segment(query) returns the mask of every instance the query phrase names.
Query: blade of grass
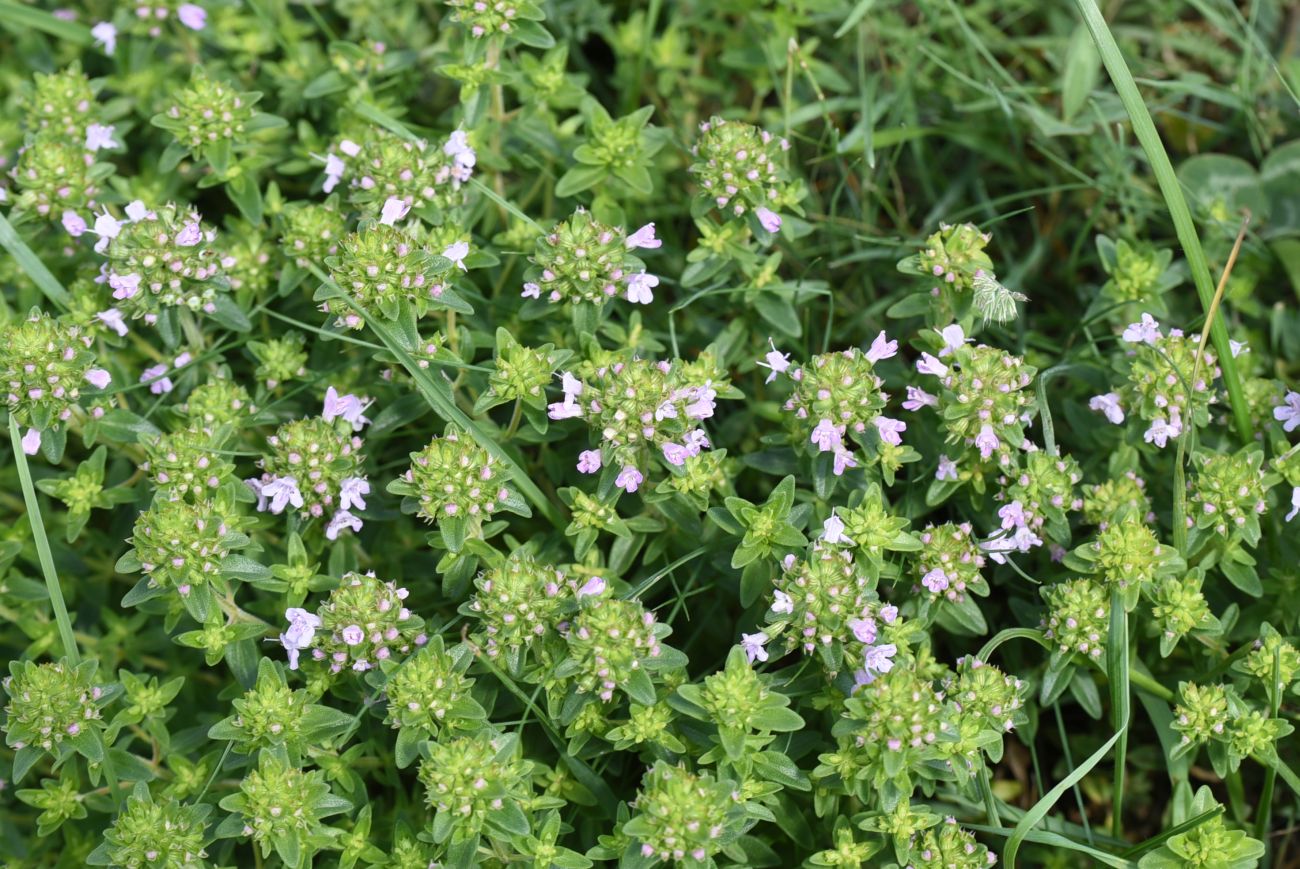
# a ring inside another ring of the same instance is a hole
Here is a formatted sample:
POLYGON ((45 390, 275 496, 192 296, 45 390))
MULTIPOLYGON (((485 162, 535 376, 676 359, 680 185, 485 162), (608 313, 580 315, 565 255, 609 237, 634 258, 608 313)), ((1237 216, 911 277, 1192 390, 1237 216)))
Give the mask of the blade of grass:
POLYGON ((1105 757, 1115 743, 1127 732, 1128 722, 1124 721, 1122 728, 1110 737, 1103 745, 1039 800, 1016 825, 1012 832, 1003 855, 1005 865, 1013 868, 1016 864, 1015 859, 1022 844, 1037 825, 1047 814, 1064 793, 1072 788, 1105 757))
POLYGON ((1224 813, 1225 809, 1221 804, 1216 806, 1164 831, 1157 835, 1123 852, 1121 856, 1131 859, 1135 859, 1150 851, 1154 850, 1170 838, 1190 831, 1224 813))
MULTIPOLYGON (((1134 869, 1138 865, 1126 857, 1113 855, 1095 848, 1079 843, 1057 833, 1032 831, 1025 835, 1024 841, 1076 852, 1086 855, 1097 863, 1119 869, 1134 869)), ((1012 832, 1003 827, 965 823, 964 827, 973 831, 993 835, 1007 836, 1012 832)))
MULTIPOLYGON (((0 244, 11 254, 21 267, 51 302, 66 310, 70 305, 71 299, 65 288, 61 284, 17 233, 4 215, 0 213, 0 244)), ((0 14, 4 7, 0 4, 0 14)))
POLYGON ((10 31, 20 35, 30 30, 40 31, 54 36, 63 41, 85 46, 90 45, 93 40, 89 28, 75 22, 63 20, 48 12, 29 5, 0 0, 0 24, 10 31))
MULTIPOLYGON (((1188 262, 1200 301, 1208 317, 1213 303, 1214 283, 1192 216, 1170 160, 1135 81, 1108 25, 1095 0, 1074 0, 1098 47, 1102 60, 1128 114, 1135 134, 1151 166, 1188 262)), ((1237 431, 1243 441, 1249 442, 1252 437, 1249 411, 1224 322, 1216 319, 1213 323, 1212 334, 1237 431)))
POLYGON ((1127 742, 1127 723, 1131 710, 1131 699, 1129 669, 1128 617, 1124 604, 1122 591, 1117 587, 1112 590, 1110 602, 1111 609, 1106 651, 1111 700, 1112 726, 1116 729, 1118 738, 1116 750, 1112 800, 1112 835, 1116 838, 1122 838, 1123 821, 1122 820, 1127 742))
POLYGON ((80 664, 81 660, 70 619, 54 564, 48 539, 45 532, 42 515, 25 453, 22 448, 22 437, 16 417, 10 413, 9 422, 11 442, 30 525, 66 659, 74 667, 80 664))
POLYGON ((314 264, 309 264, 308 268, 316 278, 328 287, 363 318, 372 331, 407 370, 420 392, 433 409, 444 421, 453 423, 465 431, 483 448, 506 468, 514 483, 522 493, 555 527, 563 529, 567 523, 559 511, 542 492, 523 468, 489 435, 457 406, 448 386, 420 367, 385 325, 378 321, 338 288, 337 284, 314 264))

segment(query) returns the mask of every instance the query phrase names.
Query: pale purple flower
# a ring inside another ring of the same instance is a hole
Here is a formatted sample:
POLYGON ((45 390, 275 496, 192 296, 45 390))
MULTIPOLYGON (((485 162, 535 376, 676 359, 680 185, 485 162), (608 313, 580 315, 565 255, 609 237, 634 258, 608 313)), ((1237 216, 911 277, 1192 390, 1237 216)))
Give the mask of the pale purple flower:
POLYGON ((361 146, 353 140, 348 139, 344 139, 339 142, 339 150, 349 157, 356 157, 361 151, 361 146))
POLYGON ((583 382, 569 371, 561 372, 561 389, 566 398, 576 398, 581 395, 584 390, 584 386, 583 382))
POLYGON ((388 197, 384 203, 381 210, 380 225, 394 226, 396 222, 404 218, 410 210, 411 204, 397 197, 388 197))
POLYGON ((844 534, 846 524, 833 512, 825 521, 820 539, 831 545, 843 544, 853 545, 853 541, 844 534))
POLYGON ((342 480, 340 484, 339 505, 342 510, 349 510, 354 506, 362 510, 366 509, 365 497, 371 492, 371 487, 366 477, 350 477, 342 480))
POLYGON ((244 480, 245 484, 255 493, 257 500, 255 509, 259 512, 265 512, 267 504, 266 497, 263 493, 264 485, 264 481, 259 478, 249 478, 244 480))
POLYGON ((691 419, 701 420, 711 418, 715 413, 717 393, 710 381, 701 386, 692 388, 688 394, 690 400, 685 409, 686 416, 691 419))
POLYGON ((931 592, 937 594, 948 588, 950 583, 950 579, 943 569, 936 567, 927 572, 922 579, 922 584, 931 592))
POLYGON ((764 356, 764 360, 757 363, 760 367, 767 367, 770 371, 764 383, 770 383, 781 373, 787 371, 790 365, 790 355, 782 353, 776 349, 773 339, 769 337, 769 343, 772 349, 764 356))
MULTIPOLYGON (((774 600, 770 608, 772 612, 780 614, 789 614, 793 613, 793 600, 788 594, 776 588, 773 592, 774 600)), ((1300 487, 1296 490, 1300 493, 1300 487)))
POLYGON ((122 313, 116 308, 111 308, 96 314, 96 318, 108 328, 120 336, 124 336, 128 333, 128 329, 124 320, 122 313))
POLYGON ((107 370, 100 368, 90 368, 85 375, 85 379, 95 387, 102 390, 108 386, 111 382, 111 375, 107 370))
POLYGON ((741 644, 750 664, 756 661, 765 662, 769 659, 769 655, 764 646, 770 640, 766 633, 760 632, 753 634, 742 633, 742 640, 741 644))
POLYGON ((898 617, 898 607, 892 604, 888 604, 881 607, 880 612, 881 619, 888 624, 893 624, 898 617))
POLYGON ((935 479, 941 481, 946 480, 950 480, 954 481, 958 479, 958 472, 956 462, 945 455, 940 455, 937 469, 935 475, 935 479))
POLYGON ((1149 313, 1143 313, 1140 321, 1128 325, 1122 334, 1123 340, 1129 343, 1141 343, 1152 344, 1162 336, 1159 324, 1149 313))
POLYGON ((837 450, 842 446, 842 428, 836 426, 830 419, 821 419, 814 428, 809 441, 816 445, 821 452, 837 450))
POLYGON ((662 447, 663 454, 666 461, 675 466, 682 466, 690 455, 689 450, 685 446, 672 442, 666 442, 662 447))
POLYGON ((864 669, 869 674, 877 673, 884 674, 890 672, 894 665, 893 659, 897 652, 896 645, 891 643, 868 647, 864 654, 864 669))
POLYGON ((579 460, 577 466, 577 470, 584 474, 592 474, 598 472, 602 466, 602 456, 600 450, 584 450, 579 455, 579 460))
POLYGON ((332 422, 337 418, 341 418, 352 425, 354 432, 359 431, 371 421, 362 414, 369 402, 349 393, 341 396, 333 385, 327 388, 321 415, 325 422, 332 422))
POLYGON ((1245 353, 1249 353, 1250 349, 1247 342, 1240 342, 1230 339, 1229 341, 1231 354, 1234 359, 1245 353))
POLYGON ((113 298, 121 300, 132 298, 138 293, 141 280, 141 276, 135 272, 125 275, 119 275, 115 273, 110 273, 107 282, 113 290, 113 298))
POLYGON ((525 298, 531 298, 540 299, 541 290, 540 285, 534 282, 527 282, 523 284, 523 289, 521 296, 525 298))
POLYGON ((572 397, 566 395, 565 399, 561 402, 552 403, 548 405, 548 417, 553 420, 560 420, 581 417, 583 414, 582 408, 572 400, 572 397))
POLYGON ((662 246, 662 241, 655 237, 655 224, 651 222, 643 226, 627 237, 625 243, 627 249, 656 249, 662 246))
POLYGON ((626 299, 630 302, 641 304, 650 304, 653 300, 653 294, 652 289, 659 284, 659 277, 645 272, 629 275, 626 280, 627 284, 626 299))
POLYGON ((143 201, 138 199, 130 202, 124 209, 128 221, 133 222, 140 222, 147 219, 150 220, 156 219, 156 213, 147 208, 143 201))
POLYGON ((938 354, 940 358, 947 356, 959 349, 966 343, 967 339, 961 326, 954 323, 938 331, 944 343, 938 354))
POLYGON ((149 384, 151 393, 157 395, 169 393, 174 387, 173 383, 166 375, 168 369, 165 364, 157 364, 146 369, 139 378, 139 382, 149 384))
POLYGON ((907 428, 906 422, 882 416, 878 416, 872 420, 878 431, 881 440, 885 443, 896 446, 902 443, 901 435, 907 428))
POLYGON ((701 429, 695 429, 686 433, 683 437, 683 442, 690 456, 698 456, 703 450, 711 447, 710 441, 706 432, 701 429))
POLYGON ((598 596, 604 593, 607 587, 606 581, 601 577, 597 576, 593 576, 586 581, 576 592, 576 596, 580 599, 587 596, 598 596))
POLYGON ((41 443, 41 433, 34 428, 29 428, 21 441, 21 445, 25 454, 30 455, 34 455, 39 451, 41 443))
POLYGON ((354 533, 360 531, 363 526, 362 518, 356 516, 346 509, 339 509, 334 515, 326 526, 325 535, 329 540, 335 540, 345 528, 350 528, 354 533))
POLYGON ((189 364, 193 361, 191 354, 187 351, 182 353, 173 359, 173 367, 177 369, 181 368, 189 364))
POLYGON ((873 341, 865 355, 869 362, 875 363, 896 356, 899 345, 897 341, 888 339, 886 333, 882 330, 873 341))
POLYGON ((986 423, 982 425, 981 429, 974 439, 974 444, 979 450, 982 458, 987 459, 1000 447, 1001 443, 991 425, 986 423))
POLYGON ((906 388, 907 398, 902 404, 904 409, 910 411, 916 411, 927 406, 938 406, 938 398, 915 386, 908 385, 906 388))
POLYGON ((476 151, 469 145, 466 131, 458 129, 452 132, 443 146, 443 150, 446 155, 453 157, 455 164, 466 173, 459 180, 467 180, 467 172, 476 165, 476 151))
POLYGON ((1175 409, 1171 408, 1171 417, 1167 420, 1163 417, 1158 417, 1151 422, 1150 426, 1144 434, 1144 442, 1153 443, 1160 448, 1164 448, 1170 438, 1176 438, 1182 433, 1182 423, 1175 409))
POLYGON ((1288 391, 1284 399, 1284 404, 1273 409, 1274 419, 1283 423, 1284 431, 1291 432, 1300 426, 1300 392, 1288 391))
POLYGON ((464 261, 469 253, 469 244, 465 241, 457 241, 447 247, 443 250, 441 255, 451 261, 458 268, 463 272, 468 270, 464 261))
POLYGON ((759 206, 755 211, 755 215, 763 229, 770 233, 775 233, 780 231, 782 224, 782 217, 768 208, 759 206))
POLYGON ((177 245, 181 247, 192 247, 198 244, 203 238, 203 234, 200 226, 197 221, 192 221, 185 224, 177 234, 175 240, 177 245))
POLYGON ((207 22, 207 12, 200 6, 190 3, 183 3, 177 9, 178 18, 185 27, 197 31, 204 29, 207 22))
POLYGON ((1300 485, 1293 488, 1291 499, 1291 505, 1292 509, 1285 515, 1285 521, 1290 522, 1300 513, 1300 485))
POLYGON ((365 638, 365 630, 358 625, 354 624, 344 627, 340 633, 341 638, 346 645, 351 646, 355 646, 361 644, 365 638))
POLYGON ((1114 392, 1093 396, 1089 401, 1089 409, 1103 413, 1109 422, 1116 425, 1122 424, 1125 419, 1125 414, 1121 404, 1119 394, 1114 392))
POLYGON ((263 483, 260 494, 269 500, 269 511, 278 515, 291 505, 296 509, 302 508, 304 504, 304 499, 298 487, 297 480, 291 476, 285 476, 272 479, 263 483))
POLYGON ((105 210, 102 214, 97 215, 92 230, 99 238, 95 246, 96 252, 102 253, 107 247, 111 240, 117 237, 120 233, 122 224, 105 210))
POLYGON ((1004 535, 984 541, 979 544, 980 549, 989 554, 990 559, 999 564, 1005 564, 1007 554, 1015 552, 1025 553, 1042 544, 1042 540, 1029 526, 1019 526, 1013 533, 1004 535))
POLYGON ((62 215, 61 221, 62 225, 69 235, 75 238, 81 236, 88 230, 88 226, 85 220, 73 210, 65 210, 62 215))
POLYGON ((870 645, 875 642, 877 635, 877 628, 874 620, 869 618, 857 618, 849 620, 848 626, 857 641, 870 645))
POLYGON ((285 618, 289 623, 288 629, 280 635, 279 639, 288 654, 289 666, 290 670, 297 670, 300 651, 309 647, 314 639, 315 630, 323 625, 320 617, 301 608, 295 608, 285 610, 285 618))
POLYGON ((90 28, 90 33, 95 42, 101 46, 105 54, 111 56, 115 51, 118 32, 116 28, 111 22, 101 21, 90 28))
POLYGON ((1025 513, 1023 504, 1017 499, 1003 506, 998 511, 998 515, 1001 522, 1001 528, 1008 530, 1028 525, 1028 518, 1025 513))
POLYGON ((324 159, 325 165, 324 172, 326 179, 323 186, 323 191, 328 194, 336 187, 346 171, 346 165, 342 159, 333 153, 328 153, 324 159))
POLYGON ((115 126, 92 123, 86 127, 85 150, 94 153, 101 149, 121 147, 120 143, 114 140, 115 126))
POLYGON ((946 376, 948 372, 947 366, 946 366, 931 354, 923 352, 920 360, 917 361, 915 367, 919 373, 942 377, 946 376))
POLYGON ((624 466, 615 480, 615 485, 619 488, 631 493, 636 492, 641 484, 645 480, 643 474, 636 468, 632 466, 624 466))
POLYGON ((833 457, 833 472, 835 476, 842 476, 845 471, 858 466, 856 459, 851 451, 841 448, 835 450, 833 457))

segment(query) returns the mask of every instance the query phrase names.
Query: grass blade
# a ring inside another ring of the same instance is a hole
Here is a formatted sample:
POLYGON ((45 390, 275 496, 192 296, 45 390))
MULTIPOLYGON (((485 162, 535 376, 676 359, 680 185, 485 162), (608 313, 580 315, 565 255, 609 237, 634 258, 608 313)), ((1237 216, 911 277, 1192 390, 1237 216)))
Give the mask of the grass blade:
POLYGON ((43 524, 42 516, 26 457, 21 444, 22 437, 16 417, 10 413, 9 422, 11 442, 30 525, 58 629, 65 657, 72 666, 77 666, 81 660, 67 609, 53 561, 52 554, 43 524))
MULTIPOLYGON (((3 214, 0 214, 0 243, 13 257, 48 299, 61 308, 66 309, 70 306, 71 298, 67 291, 18 234, 3 214)), ((3 20, 4 4, 0 1, 0 20, 3 20)))
MULTIPOLYGON (((1046 831, 1030 831, 1024 836, 1024 841, 1049 846, 1058 849, 1073 851, 1085 855, 1098 864, 1123 869, 1135 869, 1137 864, 1125 856, 1117 856, 1077 842, 1063 835, 1046 831)), ((1001 827, 968 823, 964 823, 963 827, 978 832, 991 835, 1009 835, 1011 831, 1001 827)))
POLYGON ((1111 591, 1110 608, 1110 620, 1106 651, 1111 700, 1112 726, 1116 728, 1118 738, 1115 761, 1112 810, 1112 835, 1116 838, 1122 838, 1122 820, 1127 742, 1126 722, 1130 720, 1131 700, 1129 669, 1129 659, 1128 619, 1121 590, 1117 587, 1111 591))
MULTIPOLYGON (((1191 270, 1193 281, 1205 313, 1210 315, 1214 294, 1214 282, 1192 216, 1170 160, 1136 84, 1110 29, 1095 0, 1074 0, 1098 48, 1103 62, 1129 116, 1134 132, 1146 155, 1166 203, 1180 243, 1191 270)), ((1252 438, 1249 411, 1234 357, 1231 352, 1226 325, 1219 319, 1213 323, 1212 335, 1237 430, 1244 442, 1252 438)))
POLYGON ((1007 843, 1003 858, 1006 866, 1016 866, 1015 859, 1021 845, 1033 830, 1046 816, 1058 800, 1081 780, 1099 763, 1122 736, 1127 732, 1128 722, 1125 720, 1122 727, 1096 751, 1036 803, 1015 826, 1007 843))

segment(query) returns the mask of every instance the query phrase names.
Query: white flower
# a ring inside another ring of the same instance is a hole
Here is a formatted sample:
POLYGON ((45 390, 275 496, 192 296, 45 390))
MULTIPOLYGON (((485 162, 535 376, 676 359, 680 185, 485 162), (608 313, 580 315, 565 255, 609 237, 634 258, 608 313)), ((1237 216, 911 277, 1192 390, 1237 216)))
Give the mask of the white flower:
POLYGON ((865 356, 870 362, 875 363, 895 356, 899 346, 897 341, 888 339, 887 334, 882 330, 873 341, 865 356))
POLYGON ((742 633, 742 647, 751 665, 754 661, 765 662, 769 659, 769 655, 764 647, 770 638, 763 632, 752 634, 742 633))
POLYGON ((324 160, 325 164, 324 173, 326 177, 323 187, 323 191, 328 194, 335 188, 346 172, 346 165, 342 159, 331 153, 325 156, 324 160))
POLYGON ((362 510, 366 509, 365 496, 371 492, 371 488, 366 477, 351 477, 341 481, 340 486, 339 505, 341 510, 348 511, 354 506, 362 510))
POLYGON ((156 219, 156 213, 148 209, 145 205, 142 200, 132 200, 124 209, 127 219, 131 222, 140 222, 144 220, 151 220, 156 219))
POLYGON ((96 314, 96 318, 107 327, 120 336, 125 336, 128 332, 123 316, 119 310, 115 308, 111 308, 96 314))
POLYGON ((1240 342, 1230 339, 1229 341, 1231 354, 1234 359, 1245 353, 1249 353, 1250 349, 1247 342, 1240 342))
POLYGON ((1159 324, 1150 314, 1144 313, 1139 321, 1129 325, 1122 334, 1123 340, 1129 343, 1141 343, 1152 344, 1162 336, 1159 324))
POLYGON ((22 448, 25 454, 30 455, 34 455, 39 451, 41 443, 41 433, 34 428, 29 428, 21 442, 22 448))
POLYGON ((354 532, 360 531, 363 526, 363 521, 346 509, 338 509, 325 528, 325 536, 330 540, 335 540, 344 528, 349 528, 354 532))
POLYGON ((462 271, 468 271, 464 261, 469 252, 470 248, 468 242, 462 241, 457 241, 443 250, 441 255, 453 262, 454 265, 462 271))
POLYGON ((1152 443, 1161 448, 1165 447, 1169 438, 1177 438, 1182 432, 1182 424, 1175 408, 1171 408, 1171 415, 1169 420, 1159 417, 1152 421, 1150 426, 1144 434, 1144 442, 1152 443))
POLYGON ((105 54, 112 56, 115 50, 118 32, 116 28, 111 22, 101 21, 90 28, 90 33, 95 42, 103 48, 105 54))
POLYGON ((759 361, 757 366, 768 368, 770 372, 764 383, 771 383, 781 373, 787 371, 790 366, 790 354, 784 354, 777 350, 773 339, 769 336, 769 344, 772 348, 764 357, 764 361, 759 361))
POLYGON ((388 197, 384 203, 381 210, 380 225, 393 226, 404 217, 410 212, 411 204, 397 197, 388 197))
POLYGON ((652 289, 660 284, 659 277, 645 272, 629 275, 626 280, 627 284, 626 299, 631 302, 639 304, 650 304, 653 300, 653 294, 652 289))
POLYGON ((655 237, 655 224, 651 222, 643 226, 627 237, 624 245, 629 249, 656 249, 662 246, 662 241, 655 237))
POLYGON ((92 153, 105 148, 114 148, 121 147, 120 143, 113 140, 115 132, 115 125, 102 125, 93 123, 88 125, 86 129, 85 148, 92 153))
POLYGON ((769 609, 773 612, 780 614, 789 614, 793 613, 793 599, 786 593, 778 589, 773 592, 774 601, 769 609))
POLYGON ((1291 499, 1291 504, 1292 508, 1289 513, 1285 516, 1285 521, 1289 522, 1295 518, 1300 512, 1300 485, 1293 488, 1291 499))
POLYGON ((944 342, 944 347, 939 351, 938 356, 942 358, 954 352, 962 347, 967 340, 965 336, 964 331, 959 324, 952 324, 938 331, 944 342))
POLYGON ((844 534, 846 524, 833 512, 824 522, 821 539, 827 543, 833 545, 840 544, 853 545, 853 541, 844 534))
POLYGON ((1116 425, 1122 424, 1125 419, 1125 414, 1120 402, 1120 397, 1117 393, 1112 392, 1091 397, 1088 405, 1091 410, 1103 413, 1109 422, 1116 425))

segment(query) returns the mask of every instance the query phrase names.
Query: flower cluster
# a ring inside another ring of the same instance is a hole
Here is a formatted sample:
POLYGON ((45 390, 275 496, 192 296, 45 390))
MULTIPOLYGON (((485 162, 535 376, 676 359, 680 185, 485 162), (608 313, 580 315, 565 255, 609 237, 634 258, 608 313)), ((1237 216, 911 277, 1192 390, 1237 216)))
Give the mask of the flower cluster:
POLYGON ((332 202, 325 203, 302 203, 286 209, 280 240, 281 249, 288 258, 302 268, 323 263, 327 258, 338 255, 340 245, 347 232, 345 217, 332 202))
POLYGON ((981 574, 985 559, 980 546, 973 538, 971 524, 946 523, 939 526, 928 527, 919 535, 922 546, 913 569, 919 581, 919 588, 929 595, 930 600, 945 600, 956 603, 962 602, 970 591, 983 596, 988 594, 987 583, 981 574))
POLYGON ((800 441, 816 453, 827 453, 832 457, 833 471, 837 476, 859 464, 847 437, 868 446, 867 455, 873 460, 884 457, 889 449, 900 445, 906 423, 882 415, 888 396, 882 390, 883 381, 874 371, 875 364, 896 354, 898 344, 881 333, 866 353, 856 348, 817 356, 804 365, 791 368, 781 365, 775 357, 768 360, 774 374, 783 369, 794 383, 794 391, 783 407, 800 421, 800 441))
POLYGON ((27 431, 22 443, 25 453, 34 454, 40 446, 43 432, 57 429, 72 417, 85 384, 101 390, 111 383, 109 371, 94 367, 93 338, 78 326, 64 323, 40 312, 33 312, 28 318, 9 322, 0 332, 0 382, 4 386, 6 408, 27 431))
POLYGON ((636 799, 636 815, 623 826, 623 832, 634 839, 641 856, 685 866, 703 866, 739 834, 744 809, 737 800, 734 784, 706 772, 695 774, 682 767, 658 762, 647 771, 636 799))
POLYGON ((715 116, 700 124, 700 137, 693 149, 695 160, 689 170, 698 177, 702 197, 728 217, 741 217, 752 213, 764 230, 773 234, 781 228, 782 220, 778 213, 782 208, 796 206, 801 195, 786 167, 786 153, 790 147, 789 142, 755 126, 715 116))
POLYGON ((221 443, 215 443, 210 432, 197 429, 184 429, 160 435, 147 444, 146 459, 140 469, 148 473, 158 492, 169 499, 185 497, 200 498, 213 494, 226 482, 235 478, 234 463, 221 454, 221 443))
POLYGON ((105 172, 96 164, 93 152, 87 150, 82 142, 68 138, 61 132, 51 128, 40 131, 29 138, 11 174, 20 193, 17 202, 20 207, 50 219, 61 219, 70 234, 78 236, 86 231, 85 220, 81 215, 95 208, 105 172))
MULTIPOLYGON (((369 313, 379 314, 388 319, 397 319, 402 303, 413 305, 418 314, 422 314, 444 297, 445 285, 439 281, 451 268, 450 261, 429 252, 410 235, 392 225, 372 224, 342 238, 338 255, 325 258, 332 280, 358 305, 369 313)), ((364 324, 363 318, 344 303, 337 305, 328 301, 321 307, 325 312, 336 314, 337 325, 359 330, 364 324)))
POLYGON ((386 686, 388 701, 386 722, 395 728, 411 729, 424 736, 435 737, 448 731, 477 727, 486 714, 470 693, 475 680, 465 674, 472 661, 469 649, 462 647, 446 650, 441 637, 434 637, 429 643, 409 657, 393 674, 386 686))
POLYGON ((24 121, 30 130, 50 130, 69 140, 84 140, 88 127, 95 119, 95 87, 77 63, 53 73, 38 72, 33 75, 30 92, 22 101, 24 121))
MULTIPOLYGON (((1037 372, 1021 358, 986 345, 968 343, 962 327, 953 325, 933 333, 941 343, 936 356, 925 351, 916 365, 917 372, 938 378, 940 388, 938 396, 930 396, 922 390, 909 391, 909 401, 917 406, 934 405, 941 418, 949 443, 965 447, 970 454, 978 453, 978 462, 994 462, 1003 469, 1013 466, 1017 454, 1026 444, 1024 428, 1030 418, 1034 398, 1028 388, 1037 372)), ((946 467, 942 457, 936 479, 957 479, 956 466, 950 462, 946 467)))
POLYGON ((579 209, 571 217, 555 226, 551 232, 537 238, 521 295, 554 303, 586 304, 600 306, 620 295, 632 302, 646 304, 653 300, 652 290, 659 282, 658 278, 646 272, 645 264, 632 252, 638 249, 657 249, 662 243, 655 237, 654 224, 648 224, 631 234, 599 222, 586 209, 579 209))
POLYGON ((354 433, 368 421, 362 414, 366 403, 353 395, 338 396, 331 386, 322 415, 283 424, 267 441, 272 451, 261 460, 262 476, 245 481, 257 496, 257 510, 280 514, 290 507, 311 518, 333 513, 325 532, 332 540, 344 528, 360 530, 361 520, 351 512, 355 508, 365 509, 370 485, 362 470, 365 459, 361 452, 362 440, 354 433))
MULTIPOLYGON (((388 660, 397 660, 429 642, 423 620, 413 614, 404 604, 409 592, 392 581, 384 582, 372 574, 349 573, 344 576, 316 613, 314 625, 315 632, 304 645, 300 636, 281 640, 286 647, 311 648, 311 659, 322 664, 333 675, 346 669, 362 672, 388 660)), ((295 612, 289 616, 292 628, 295 622, 305 620, 295 612)))
POLYGON ((552 565, 546 564, 524 552, 516 552, 501 564, 481 573, 474 581, 476 592, 465 607, 465 614, 477 619, 482 631, 485 654, 495 659, 504 651, 509 655, 530 646, 554 630, 572 599, 564 573, 552 565))
POLYGON ((224 559, 234 550, 247 545, 250 539, 237 529, 241 522, 233 511, 218 501, 202 500, 194 501, 158 499, 151 507, 138 516, 130 539, 139 568, 148 578, 150 587, 175 590, 183 600, 197 594, 205 601, 210 595, 209 585, 219 577, 224 559))
POLYGON ((616 688, 628 692, 631 679, 645 677, 647 667, 653 667, 661 653, 660 639, 668 633, 667 626, 656 622, 654 615, 635 601, 618 599, 608 595, 597 593, 587 597, 565 636, 568 646, 569 656, 557 671, 557 675, 570 675, 581 693, 594 693, 605 703, 612 702, 616 688))
POLYGON ((177 306, 210 313, 216 309, 215 301, 224 287, 220 279, 220 254, 215 244, 216 230, 203 224, 198 211, 169 203, 151 211, 139 200, 126 206, 126 220, 117 220, 106 212, 97 217, 94 228, 108 260, 105 279, 117 307, 131 316, 153 323, 165 308, 177 306))
POLYGON ((1145 523, 1153 523, 1155 519, 1150 499, 1146 491, 1146 481, 1132 471, 1126 471, 1098 484, 1084 486, 1083 517, 1086 522, 1103 530, 1114 522, 1122 522, 1131 517, 1145 523))
POLYGON ((581 453, 577 469, 584 473, 594 473, 606 465, 618 469, 616 486, 634 493, 644 481, 646 472, 656 451, 668 465, 680 466, 712 445, 700 423, 714 415, 718 395, 727 388, 724 376, 711 357, 704 355, 693 363, 651 361, 638 358, 601 365, 579 379, 569 372, 562 373, 563 400, 549 405, 548 414, 552 420, 582 418, 599 437, 598 448, 581 453))
POLYGON ((322 834, 324 818, 351 808, 348 801, 333 795, 322 770, 303 771, 272 751, 264 750, 259 753, 257 766, 245 774, 238 792, 222 799, 219 806, 243 819, 242 827, 235 828, 235 834, 249 836, 260 846, 264 857, 275 851, 286 863, 293 864, 292 855, 299 853, 307 841, 322 834))
POLYGON ((172 103, 164 112, 153 119, 154 124, 170 132, 195 157, 209 156, 218 147, 240 144, 245 138, 254 115, 253 107, 262 95, 255 93, 242 93, 228 83, 213 79, 197 67, 189 84, 176 92, 172 103))
POLYGON ((917 258, 918 269, 924 274, 940 282, 940 286, 959 292, 968 292, 974 287, 975 279, 982 274, 993 274, 994 264, 985 250, 992 238, 991 233, 985 233, 972 223, 964 223, 955 225, 941 224, 940 229, 929 237, 917 258))
POLYGON ((74 667, 64 660, 41 664, 28 660, 10 662, 10 675, 3 683, 10 700, 5 707, 6 720, 3 727, 7 745, 14 750, 31 749, 61 755, 65 740, 73 744, 103 729, 102 708, 112 699, 105 686, 95 683, 96 662, 90 659, 74 667))
POLYGON ((1198 471, 1192 479, 1188 501, 1188 525, 1211 530, 1220 537, 1241 537, 1252 545, 1260 539, 1260 516, 1267 511, 1266 494, 1277 478, 1263 471, 1264 455, 1257 447, 1237 453, 1204 453, 1198 456, 1198 471))
POLYGON ((530 796, 532 789, 530 764, 519 757, 517 740, 506 738, 492 739, 477 735, 426 743, 429 755, 419 766, 419 779, 425 790, 425 803, 437 812, 433 827, 435 840, 443 841, 453 836, 455 841, 475 840, 488 820, 517 816, 520 823, 527 824, 520 811, 520 804, 530 796))
POLYGON ((974 834, 961 828, 954 818, 948 817, 938 827, 926 831, 913 843, 908 869, 986 869, 997 862, 997 855, 975 839, 974 834))
POLYGON ((1087 578, 1068 581, 1045 587, 1041 592, 1047 604, 1043 627, 1045 639, 1051 640, 1061 655, 1076 653, 1097 659, 1103 655, 1109 622, 1109 598, 1103 585, 1087 578))
POLYGON ((244 385, 225 377, 215 376, 193 389, 187 397, 182 410, 189 424, 204 432, 211 432, 223 426, 235 426, 256 412, 257 408, 244 385))
POLYGON ((485 36, 511 33, 521 20, 541 20, 544 16, 538 5, 530 0, 445 0, 447 6, 452 9, 451 19, 466 28, 473 38, 482 40, 485 36))
POLYGON ((441 437, 435 436, 421 451, 410 454, 411 468, 389 484, 388 491, 409 498, 416 513, 429 522, 445 523, 450 520, 462 521, 476 532, 511 496, 504 483, 505 475, 504 469, 487 450, 477 444, 456 427, 449 424, 441 437))
POLYGON ((207 855, 205 848, 209 840, 206 829, 211 806, 204 804, 184 804, 171 796, 155 801, 146 783, 140 782, 127 800, 124 808, 104 834, 103 842, 87 862, 92 865, 110 864, 128 869, 153 869, 157 867, 186 867, 200 865, 207 855), (105 860, 93 859, 100 854, 105 860))
POLYGON ((1077 495, 1077 487, 1083 477, 1078 461, 1067 455, 1052 455, 1043 451, 1035 451, 1024 455, 1024 466, 1004 481, 1005 490, 1001 497, 1009 506, 1018 505, 1018 513, 1005 507, 1000 511, 1004 530, 1010 524, 1016 527, 1026 526, 1034 532, 1044 532, 1054 541, 1063 545, 1070 541, 1069 514, 1083 509, 1085 501, 1077 495))
POLYGON ((350 201, 359 206, 373 206, 394 198, 410 208, 422 209, 429 205, 441 211, 457 207, 466 201, 462 186, 470 182, 477 156, 464 131, 454 131, 440 147, 421 140, 411 141, 377 128, 368 128, 360 143, 344 137, 325 158, 325 192, 329 194, 344 177, 350 177, 350 201))

